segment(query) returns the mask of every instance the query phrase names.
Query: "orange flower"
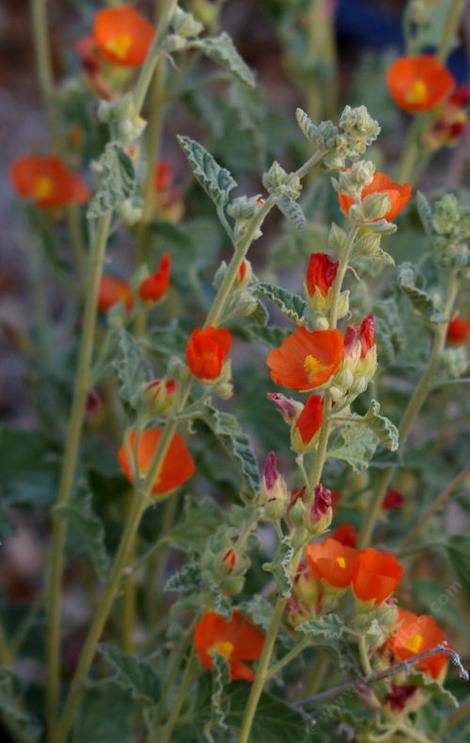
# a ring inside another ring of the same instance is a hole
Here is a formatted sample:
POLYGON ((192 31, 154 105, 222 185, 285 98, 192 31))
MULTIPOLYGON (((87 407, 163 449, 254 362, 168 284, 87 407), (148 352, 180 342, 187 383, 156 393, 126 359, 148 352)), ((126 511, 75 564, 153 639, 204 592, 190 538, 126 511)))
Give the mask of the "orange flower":
POLYGON ((155 34, 155 29, 132 5, 123 5, 119 7, 106 9, 97 12, 95 16, 93 33, 96 46, 101 55, 117 65, 128 67, 135 67, 143 64, 155 34))
MULTIPOLYGON (((412 185, 407 183, 403 184, 396 183, 385 174, 381 172, 377 171, 374 175, 372 182, 361 190, 361 199, 363 200, 370 195, 378 193, 383 193, 388 196, 390 204, 390 208, 383 218, 390 221, 396 218, 410 200, 412 193, 412 185)), ((340 193, 339 197, 340 207, 346 216, 354 202, 352 197, 340 193)))
POLYGON ((431 110, 449 96, 455 85, 455 80, 445 66, 435 57, 431 55, 422 55, 418 56, 400 57, 390 66, 387 72, 387 84, 391 95, 397 105, 404 110, 411 113, 431 110))
POLYGON ((354 548, 356 547, 358 539, 358 535, 356 531, 353 526, 347 523, 344 523, 337 527, 333 533, 332 532, 331 538, 337 541, 346 546, 354 548))
POLYGON ((81 204, 87 202, 90 196, 90 192, 84 181, 76 174, 68 168, 60 158, 53 156, 32 155, 18 158, 14 163, 10 172, 11 180, 15 189, 22 198, 31 200, 40 208, 55 208, 74 203, 81 204))
POLYGON ((270 353, 267 358, 267 364, 270 370, 273 382, 295 390, 305 391, 323 385, 336 371, 343 357, 343 336, 339 330, 317 330, 310 332, 304 328, 300 328, 285 338, 281 346, 270 353))
POLYGON ((344 589, 348 587, 355 573, 358 554, 356 550, 342 544, 338 541, 329 538, 322 542, 315 544, 311 544, 306 547, 306 555, 310 566, 315 576, 336 589, 344 589))
MULTIPOLYGON (((399 608, 395 632, 387 639, 385 647, 391 651, 395 660, 404 661, 422 652, 426 651, 447 640, 446 634, 437 624, 432 617, 425 615, 419 616, 412 612, 399 608)), ((416 665, 420 670, 437 679, 446 667, 448 658, 446 653, 438 653, 422 660, 416 665)))
POLYGON ((101 280, 98 298, 98 306, 101 312, 106 312, 119 301, 123 301, 128 312, 133 308, 133 300, 130 285, 128 281, 110 276, 104 275, 101 280))
POLYGON ((217 379, 222 372, 223 366, 227 356, 230 352, 232 344, 232 335, 227 329, 214 327, 207 327, 202 329, 196 327, 191 334, 186 349, 186 359, 192 374, 200 379, 209 381, 217 379))
POLYGON ((139 296, 143 301, 154 302, 158 302, 166 292, 169 285, 171 261, 169 253, 163 253, 158 269, 156 272, 140 283, 139 290, 139 296))
POLYGON ((292 431, 293 443, 296 452, 303 453, 307 451, 316 441, 316 437, 323 423, 324 407, 324 403, 323 398, 314 394, 309 396, 304 406, 302 411, 297 419, 292 431))
POLYGON ((381 603, 391 595, 398 585, 403 575, 403 568, 393 554, 376 550, 371 548, 360 550, 352 583, 352 588, 357 599, 364 602, 373 601, 377 604, 381 603))
POLYGON ((447 343, 451 345, 461 345, 467 343, 470 339, 470 320, 466 320, 457 314, 450 320, 447 331, 447 343))
MULTIPOLYGON (((187 481, 193 474, 195 470, 194 461, 186 445, 183 437, 176 432, 173 436, 159 472, 154 481, 152 491, 155 495, 164 494, 176 488, 187 481)), ((135 428, 127 432, 125 441, 118 450, 118 459, 120 466, 129 482, 134 483, 133 468, 128 458, 133 456, 138 442, 137 461, 137 469, 140 477, 145 477, 150 467, 162 435, 161 431, 156 428, 150 428, 140 433, 140 438, 135 428)))
POLYGON ((305 284, 307 293, 311 298, 318 290, 322 297, 326 297, 335 280, 339 263, 332 260, 326 253, 311 253, 306 272, 305 284))
POLYGON ((168 191, 173 184, 174 177, 173 174, 173 169, 171 163, 167 161, 161 161, 155 166, 154 181, 154 188, 157 193, 162 193, 168 191))
POLYGON ((234 610, 230 620, 226 621, 222 616, 212 611, 206 612, 196 626, 194 636, 194 643, 202 665, 208 670, 212 670, 213 656, 216 652, 225 657, 228 663, 232 680, 242 680, 251 681, 255 678, 252 668, 242 661, 254 661, 258 659, 261 653, 265 638, 264 634, 252 624, 246 620, 238 610, 234 610))

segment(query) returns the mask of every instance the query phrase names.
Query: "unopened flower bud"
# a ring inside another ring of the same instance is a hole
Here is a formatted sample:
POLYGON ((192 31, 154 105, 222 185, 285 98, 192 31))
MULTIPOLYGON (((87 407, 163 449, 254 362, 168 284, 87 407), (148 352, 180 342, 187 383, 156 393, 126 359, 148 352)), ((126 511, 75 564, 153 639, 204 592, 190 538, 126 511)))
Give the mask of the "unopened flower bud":
POLYGON ((303 563, 300 567, 294 580, 293 589, 294 594, 298 598, 308 607, 315 607, 320 593, 320 585, 318 581, 307 564, 303 563))
POLYGON ((156 379, 146 385, 143 391, 143 401, 145 409, 151 414, 162 415, 167 415, 172 407, 176 397, 176 384, 175 379, 156 379))
POLYGON ((320 484, 315 487, 313 501, 305 515, 305 525, 311 534, 318 535, 322 534, 330 525, 333 517, 332 498, 331 490, 320 484))
POLYGON ((312 394, 307 400, 291 431, 291 444, 294 451, 299 454, 303 454, 313 449, 316 444, 323 421, 324 411, 324 405, 323 398, 318 395, 312 394))
POLYGON ((362 202, 362 210, 365 221, 384 218, 391 208, 389 194, 379 192, 366 197, 362 202))
POLYGON ((295 502, 290 508, 288 514, 288 519, 290 524, 295 527, 299 527, 303 526, 304 522, 306 507, 304 502, 302 498, 298 498, 295 502))
POLYGON ((286 397, 280 393, 268 393, 266 397, 275 404, 281 413, 283 419, 288 425, 292 425, 302 411, 303 407, 302 403, 286 397))
POLYGON ((253 274, 251 262, 247 259, 243 259, 237 274, 236 283, 236 287, 239 289, 243 288, 249 284, 252 278, 252 274, 253 274))
POLYGON ((220 563, 223 571, 228 575, 233 573, 237 565, 238 561, 238 556, 236 551, 233 547, 229 547, 221 556, 220 559, 220 563))
POLYGON ((286 606, 287 620, 290 625, 294 627, 312 618, 312 613, 308 606, 301 600, 294 595, 289 597, 286 606))
POLYGON ((270 452, 267 457, 264 465, 260 496, 261 503, 269 507, 269 513, 273 515, 280 513, 279 519, 284 513, 289 501, 289 494, 285 480, 279 472, 277 468, 277 458, 275 452, 270 452))

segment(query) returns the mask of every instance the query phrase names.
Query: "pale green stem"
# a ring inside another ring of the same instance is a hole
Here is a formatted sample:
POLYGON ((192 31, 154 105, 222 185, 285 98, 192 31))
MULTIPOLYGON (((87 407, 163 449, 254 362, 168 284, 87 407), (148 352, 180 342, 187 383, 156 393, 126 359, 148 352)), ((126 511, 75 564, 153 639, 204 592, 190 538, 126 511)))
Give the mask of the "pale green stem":
POLYGON ((181 662, 192 639, 194 628, 199 617, 197 613, 191 624, 186 631, 184 637, 175 648, 171 658, 167 665, 167 670, 162 687, 162 693, 155 712, 154 719, 155 728, 160 724, 160 720, 164 711, 168 695, 174 684, 181 662))
POLYGON ((401 721, 396 729, 402 732, 406 735, 408 740, 415 741, 418 743, 432 743, 432 740, 422 733, 416 730, 411 725, 401 721))
MULTIPOLYGON (((443 312, 445 322, 434 326, 434 337, 430 357, 422 375, 408 404, 399 428, 399 452, 403 451, 404 446, 426 399, 432 388, 432 380, 439 363, 440 357, 444 347, 446 339, 448 324, 451 317, 458 290, 458 283, 456 273, 451 271, 448 282, 446 303, 443 312)), ((380 513, 382 501, 390 485, 397 467, 392 467, 382 471, 379 477, 375 491, 372 495, 365 518, 362 524, 359 540, 360 547, 366 547, 370 542, 376 522, 380 513)))
POLYGON ((450 498, 455 492, 466 480, 470 475, 470 464, 453 479, 453 480, 440 494, 433 502, 426 511, 415 526, 407 536, 401 545, 401 549, 404 550, 415 542, 418 535, 434 516, 437 513, 444 507, 450 498))
MULTIPOLYGON (((106 214, 100 219, 93 247, 89 256, 88 277, 77 371, 72 406, 66 438, 66 442, 57 498, 57 507, 66 504, 69 498, 74 477, 85 411, 86 400, 90 384, 90 373, 97 313, 97 302, 106 245, 112 214, 106 214)), ((61 513, 53 512, 52 523, 52 541, 47 596, 48 631, 47 636, 47 717, 50 730, 53 730, 60 689, 60 597, 65 554, 66 523, 61 513)))
POLYGON ((8 665, 12 658, 12 654, 9 645, 5 630, 2 622, 0 620, 0 665, 8 665))
POLYGON ((134 94, 134 100, 136 111, 140 112, 143 106, 147 92, 151 83, 155 69, 161 54, 163 54, 160 49, 162 41, 167 31, 177 4, 177 0, 167 0, 164 7, 159 20, 158 29, 151 47, 147 55, 147 57, 138 79, 134 94))
POLYGON ((309 637, 305 637, 298 643, 282 658, 276 663, 271 666, 268 670, 266 675, 267 681, 273 677, 281 670, 293 660, 301 653, 311 644, 311 640, 309 637))
POLYGON ((187 697, 189 688, 194 676, 194 649, 193 649, 188 660, 184 674, 176 698, 173 703, 171 714, 161 733, 159 740, 160 743, 170 743, 173 731, 178 721, 182 707, 187 697))
POLYGON ((452 43, 458 31, 461 16, 465 6, 466 0, 453 0, 449 10, 441 42, 436 54, 437 59, 444 64, 451 49, 452 43))
POLYGON ((339 300, 352 249, 359 230, 359 226, 355 224, 351 226, 347 236, 346 243, 341 255, 335 281, 333 285, 333 289, 331 301, 330 320, 330 328, 336 328, 338 318, 339 300))
POLYGON ((317 650, 314 661, 315 665, 314 665, 312 674, 308 678, 305 684, 304 695, 307 697, 314 695, 321 686, 330 663, 330 660, 327 654, 321 650, 317 650))
POLYGON ((30 0, 32 27, 38 81, 42 97, 46 106, 49 123, 53 137, 57 144, 60 140, 60 136, 57 119, 54 109, 54 100, 55 86, 50 51, 50 43, 48 26, 47 21, 46 0, 30 0))
POLYGON ((360 658, 362 667, 365 675, 370 677, 372 674, 372 670, 370 662, 367 644, 366 638, 363 636, 358 637, 358 645, 360 658))

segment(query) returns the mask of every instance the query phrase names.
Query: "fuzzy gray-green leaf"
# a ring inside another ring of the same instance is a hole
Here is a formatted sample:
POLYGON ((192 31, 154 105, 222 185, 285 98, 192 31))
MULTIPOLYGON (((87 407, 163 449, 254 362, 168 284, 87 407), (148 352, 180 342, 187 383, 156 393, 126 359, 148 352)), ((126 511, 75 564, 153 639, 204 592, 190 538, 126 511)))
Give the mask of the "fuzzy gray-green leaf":
POLYGON ((264 282, 260 282, 253 287, 255 293, 259 294, 271 300, 280 310, 283 314, 295 323, 301 324, 308 309, 308 305, 300 295, 295 294, 269 283, 264 282))
POLYGON ((380 415, 380 403, 373 399, 370 403, 368 410, 364 416, 352 415, 350 419, 352 424, 364 424, 373 432, 385 447, 391 451, 396 451, 399 445, 398 430, 396 427, 387 417, 380 415))
POLYGON ((119 687, 126 691, 130 691, 134 699, 145 702, 156 703, 160 696, 160 684, 158 674, 149 662, 141 658, 125 654, 115 646, 108 643, 101 643, 98 647, 99 652, 104 657, 108 664, 115 673, 113 680, 119 687))
POLYGON ((407 295, 414 309, 426 319, 432 322, 438 322, 442 321, 442 317, 436 310, 432 296, 426 291, 419 288, 416 284, 416 275, 413 265, 409 263, 403 263, 398 268, 398 285, 401 291, 407 295))
POLYGON ((119 142, 109 142, 97 163, 99 170, 99 185, 88 206, 87 219, 95 219, 116 209, 120 203, 134 194, 136 187, 136 176, 133 162, 119 142))
POLYGON ((274 192, 272 195, 277 206, 282 213, 291 224, 297 229, 303 229, 306 224, 306 219, 301 207, 295 200, 285 193, 278 193, 274 192))
POLYGON ((359 428, 354 425, 347 425, 340 429, 339 435, 341 440, 329 450, 328 456, 335 459, 339 459, 348 463, 355 472, 359 472, 366 469, 374 454, 377 446, 378 441, 376 435, 366 426, 359 428))
MULTIPOLYGON (((41 735, 41 727, 40 722, 36 718, 24 711, 21 701, 21 687, 19 679, 13 672, 3 666, 0 670, 0 718, 4 721, 5 725, 13 734, 15 740, 24 741, 31 743, 38 741, 41 735)), ((7 735, 5 729, 3 734, 7 735)))
POLYGON ((217 206, 222 207, 228 202, 230 193, 237 185, 230 172, 226 169, 220 166, 213 157, 202 145, 188 137, 184 136, 178 136, 177 138, 188 160, 194 175, 207 194, 214 202, 217 206))
POLYGON ((121 399, 128 403, 132 408, 136 408, 141 398, 143 387, 152 380, 153 376, 152 372, 152 368, 133 336, 124 329, 120 329, 119 334, 117 354, 113 365, 120 382, 120 388, 119 388, 121 399))
POLYGON ((217 36, 199 40, 192 42, 191 46, 199 49, 208 57, 213 61, 236 76, 241 82, 250 87, 254 88, 256 84, 255 76, 252 71, 241 57, 234 45, 232 40, 228 34, 224 32, 217 36))

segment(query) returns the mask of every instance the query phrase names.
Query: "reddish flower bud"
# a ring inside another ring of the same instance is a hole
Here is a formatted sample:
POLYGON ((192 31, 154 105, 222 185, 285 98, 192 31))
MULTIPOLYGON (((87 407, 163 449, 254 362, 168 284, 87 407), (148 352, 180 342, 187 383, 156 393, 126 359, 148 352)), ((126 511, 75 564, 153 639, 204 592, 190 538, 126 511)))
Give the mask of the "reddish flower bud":
POLYGON ((156 272, 141 282, 139 288, 139 296, 144 301, 153 303, 157 302, 163 297, 167 290, 169 285, 170 275, 171 259, 169 253, 163 253, 158 269, 156 272))
POLYGON ((447 334, 447 343, 451 345, 461 345, 470 341, 470 320, 466 320, 457 314, 453 316, 448 325, 447 334))
POLYGON ((128 281, 111 276, 104 275, 101 280, 98 298, 98 306, 101 312, 106 312, 112 307, 120 301, 122 301, 127 311, 133 310, 133 300, 130 285, 128 281))
POLYGON ((232 343, 232 335, 227 329, 215 327, 207 327, 202 329, 196 328, 191 333, 186 349, 186 359, 189 367, 193 375, 204 381, 214 381, 221 375, 225 361, 231 349, 232 343))
POLYGON ((260 495, 261 503, 267 507, 267 514, 274 518, 281 518, 285 513, 286 508, 289 501, 289 492, 285 480, 278 470, 277 465, 277 458, 275 452, 269 452, 264 463, 263 474, 260 495))
POLYGON ((408 685, 402 686, 392 683, 390 692, 385 696, 385 703, 389 705, 393 713, 402 713, 411 697, 415 695, 417 687, 413 685, 408 685))
POLYGON ((361 346, 361 358, 365 358, 367 354, 375 345, 375 321, 373 315, 369 313, 362 321, 359 328, 359 334, 361 346))
POLYGON ((318 313, 324 314, 328 311, 329 305, 330 290, 335 280, 339 263, 332 260, 326 253, 312 253, 307 266, 305 281, 305 289, 313 310, 318 313))
POLYGON ((333 515, 331 491, 321 484, 315 486, 313 500, 309 510, 306 514, 305 525, 310 532, 316 535, 323 533, 330 526, 333 515))
POLYGON ((308 451, 314 447, 323 422, 324 412, 324 402, 322 397, 314 394, 309 396, 302 411, 298 417, 292 430, 292 447, 297 453, 302 454, 308 451))
POLYGON ((236 552, 233 548, 229 548, 223 555, 221 560, 224 568, 227 574, 229 574, 233 572, 236 566, 238 561, 238 557, 236 552))
POLYGON ((154 188, 157 193, 161 193, 167 191, 172 186, 174 178, 172 164, 166 161, 161 161, 156 165, 154 177, 154 188))
POLYGON ((336 530, 332 533, 331 538, 339 542, 344 545, 354 548, 357 546, 358 536, 357 532, 351 524, 345 523, 336 528, 336 530))
POLYGON ((382 510, 390 510, 399 509, 403 506, 405 499, 403 495, 398 491, 393 489, 389 489, 383 499, 381 506, 382 510))
POLYGON ((273 402, 279 410, 284 420, 288 425, 292 425, 304 407, 300 402, 290 399, 279 393, 267 393, 267 399, 273 402))
POLYGON ((247 259, 243 259, 238 272, 237 277, 237 287, 242 288, 246 286, 250 281, 252 277, 252 268, 251 263, 247 259))
POLYGON ((168 413, 172 406, 176 397, 176 383, 174 379, 171 378, 167 379, 155 379, 146 386, 144 390, 144 399, 146 406, 150 412, 157 414, 164 415, 168 413))

